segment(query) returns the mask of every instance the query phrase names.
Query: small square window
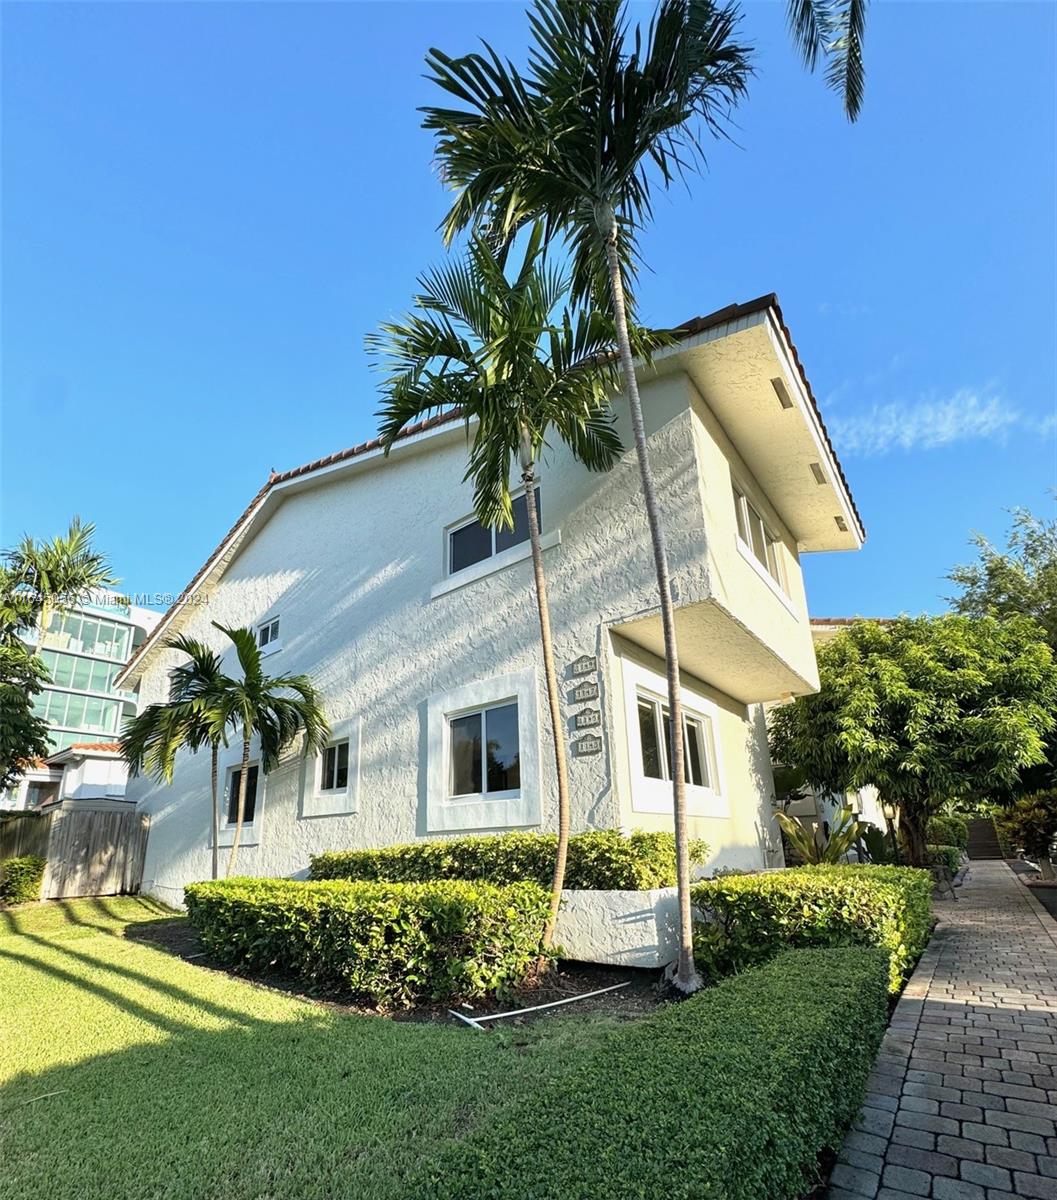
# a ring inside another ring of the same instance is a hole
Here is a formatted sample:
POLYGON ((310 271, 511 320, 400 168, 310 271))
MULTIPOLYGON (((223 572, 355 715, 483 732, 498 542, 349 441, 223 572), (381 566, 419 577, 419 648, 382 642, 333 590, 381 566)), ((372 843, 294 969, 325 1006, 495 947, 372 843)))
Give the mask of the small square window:
POLYGON ((258 626, 257 635, 258 647, 262 649, 269 647, 278 648, 276 644, 279 639, 280 622, 278 616, 258 626))
POLYGON ((515 791, 520 788, 520 757, 518 707, 517 702, 503 704, 449 718, 450 796, 455 797, 515 791))

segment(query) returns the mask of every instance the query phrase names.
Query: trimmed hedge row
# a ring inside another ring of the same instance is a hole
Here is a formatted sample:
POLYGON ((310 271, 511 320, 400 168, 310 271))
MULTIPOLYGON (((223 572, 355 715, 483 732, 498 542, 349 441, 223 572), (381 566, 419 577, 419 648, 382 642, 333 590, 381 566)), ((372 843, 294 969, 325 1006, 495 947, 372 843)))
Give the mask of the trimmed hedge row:
POLYGON ((634 1196, 674 1200, 790 1200, 810 1190, 820 1150, 839 1146, 844 1129, 858 1113, 886 1019, 886 965, 884 955, 868 948, 788 950, 770 962, 639 1021, 628 1023, 591 1042, 567 1072, 543 1085, 530 1106, 510 1100, 485 1123, 426 1163, 407 1194, 445 1200, 626 1200, 634 1196))
POLYGON ((935 845, 950 846, 956 847, 963 851, 967 849, 969 834, 968 819, 957 815, 938 815, 933 817, 928 821, 926 833, 927 842, 935 845))
MULTIPOLYGON (((529 880, 549 889, 552 878, 557 845, 557 834, 513 833, 418 842, 370 850, 331 851, 311 857, 310 879, 339 879, 363 881, 418 882, 445 879, 484 880, 499 885, 529 880)), ((565 885, 568 889, 639 890, 674 886, 677 878, 673 834, 636 831, 626 836, 615 830, 583 832, 570 838, 565 885)), ((702 863, 708 853, 705 842, 694 840, 690 847, 692 863, 702 863)))
POLYGON ((39 856, 29 855, 0 861, 0 904, 11 905, 39 901, 47 861, 39 856))
POLYGON ((770 958, 786 946, 837 946, 862 943, 884 950, 889 958, 889 990, 897 991, 926 945, 931 929, 932 876, 927 870, 890 866, 843 865, 839 866, 810 866, 757 875, 724 877, 695 885, 692 898, 704 918, 695 924, 695 959, 710 979, 736 972, 770 958))
POLYGON ((405 1006, 415 1002, 463 999, 487 993, 519 978, 537 957, 541 930, 548 906, 547 892, 531 882, 498 887, 482 883, 447 881, 424 884, 348 883, 239 878, 190 884, 184 889, 189 918, 209 952, 226 964, 254 971, 274 969, 293 974, 316 988, 339 989, 381 1007, 405 1006))
POLYGON ((926 847, 929 865, 938 865, 946 867, 952 875, 956 875, 961 865, 962 849, 955 845, 930 844, 926 847))

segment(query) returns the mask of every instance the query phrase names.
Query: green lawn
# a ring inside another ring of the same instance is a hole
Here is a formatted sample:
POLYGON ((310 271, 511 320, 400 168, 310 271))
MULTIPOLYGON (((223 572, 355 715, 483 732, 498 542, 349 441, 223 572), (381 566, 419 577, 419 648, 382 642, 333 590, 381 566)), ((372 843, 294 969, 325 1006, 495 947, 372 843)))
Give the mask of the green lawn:
POLYGON ((123 936, 127 925, 170 918, 167 911, 141 898, 117 898, 47 904, 0 912, 0 1197, 24 1200, 207 1200, 407 1197, 407 1172, 501 1105, 525 1102, 606 1023, 559 1018, 532 1029, 490 1033, 344 1014, 208 970, 123 936))

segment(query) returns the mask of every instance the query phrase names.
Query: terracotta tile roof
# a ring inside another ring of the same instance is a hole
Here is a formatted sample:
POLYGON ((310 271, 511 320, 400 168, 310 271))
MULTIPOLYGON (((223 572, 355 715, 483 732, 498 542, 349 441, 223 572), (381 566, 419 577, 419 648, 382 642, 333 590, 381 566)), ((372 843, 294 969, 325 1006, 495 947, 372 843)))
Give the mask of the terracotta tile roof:
MULTIPOLYGON (((851 495, 845 475, 834 450, 797 351, 785 322, 775 293, 769 293, 748 302, 731 304, 710 314, 686 321, 671 331, 678 337, 690 337, 743 316, 771 309, 775 312, 780 327, 788 343, 805 389, 820 425, 828 449, 836 465, 861 530, 863 525, 851 495)), ((266 482, 250 502, 194 576, 182 593, 184 597, 191 593, 208 573, 246 520, 274 486, 334 464, 346 461, 383 448, 384 442, 380 436, 282 472, 271 472, 266 482)), ((397 437, 398 442, 461 419, 461 410, 452 409, 407 426, 397 437)), ((182 605, 179 597, 165 612, 152 631, 131 657, 121 673, 123 677, 155 642, 169 618, 182 605)))
POLYGON ((892 623, 897 619, 890 617, 811 617, 810 624, 814 626, 850 626, 860 621, 871 621, 880 624, 892 623))
POLYGON ((74 743, 66 749, 79 750, 109 751, 118 752, 121 748, 120 743, 116 742, 87 742, 83 743, 74 743))

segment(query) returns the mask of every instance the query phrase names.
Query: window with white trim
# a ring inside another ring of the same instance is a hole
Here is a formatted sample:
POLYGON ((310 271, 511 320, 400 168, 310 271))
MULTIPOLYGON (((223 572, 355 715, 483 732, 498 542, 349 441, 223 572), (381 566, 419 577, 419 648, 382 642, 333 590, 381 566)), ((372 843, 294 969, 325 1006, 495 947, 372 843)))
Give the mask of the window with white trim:
POLYGON ((732 482, 732 488, 738 536, 744 547, 749 551, 783 591, 787 591, 780 548, 780 540, 770 531, 756 507, 748 499, 743 490, 732 482))
MULTIPOLYGON (((253 763, 248 766, 246 791, 243 808, 243 824, 252 824, 256 813, 259 779, 259 764, 253 763)), ((241 765, 230 769, 228 777, 227 800, 227 824, 233 826, 237 823, 239 790, 241 783, 242 770, 241 765)))
MULTIPOLYGON (((493 529, 483 526, 475 517, 448 529, 447 536, 447 560, 448 574, 452 575, 515 546, 527 542, 529 537, 526 495, 524 491, 512 498, 512 506, 514 523, 512 528, 493 529)), ((538 521, 542 524, 540 493, 538 486, 534 491, 538 521)))
POLYGON ((320 788, 321 792, 345 791, 348 787, 349 775, 349 740, 345 739, 326 746, 321 757, 321 771, 320 788))
POLYGON ((512 700, 471 711, 448 716, 449 796, 453 798, 483 795, 494 797, 517 794, 520 789, 520 744, 517 701, 512 700))
MULTIPOLYGON (((637 704, 642 773, 645 777, 670 781, 672 776, 672 764, 669 708, 660 699, 640 690, 637 696, 637 704)), ((712 756, 711 739, 711 721, 706 717, 689 714, 683 711, 684 744, 684 776, 687 784, 698 787, 712 788, 713 773, 710 762, 712 756)))
POLYGON ((280 648, 280 618, 275 616, 257 626, 257 645, 264 653, 270 653, 280 648))

